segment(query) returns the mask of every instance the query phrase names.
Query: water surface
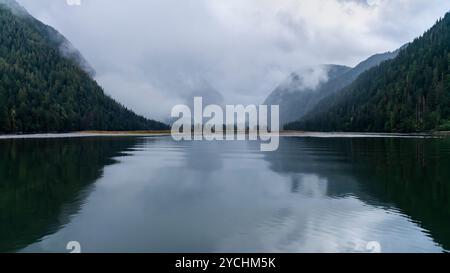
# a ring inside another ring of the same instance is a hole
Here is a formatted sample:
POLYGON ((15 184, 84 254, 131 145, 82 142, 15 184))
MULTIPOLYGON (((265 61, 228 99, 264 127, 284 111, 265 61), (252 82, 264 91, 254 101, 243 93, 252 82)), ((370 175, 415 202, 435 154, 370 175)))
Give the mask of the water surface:
POLYGON ((85 137, 87 138, 21 139, 0 140, 0 252, 67 252, 66 245, 69 241, 79 241, 83 252, 366 252, 367 242, 378 241, 384 252, 442 252, 450 249, 450 139, 358 138, 326 138, 282 137, 278 152, 262 153, 258 142, 173 142, 170 137, 85 137))

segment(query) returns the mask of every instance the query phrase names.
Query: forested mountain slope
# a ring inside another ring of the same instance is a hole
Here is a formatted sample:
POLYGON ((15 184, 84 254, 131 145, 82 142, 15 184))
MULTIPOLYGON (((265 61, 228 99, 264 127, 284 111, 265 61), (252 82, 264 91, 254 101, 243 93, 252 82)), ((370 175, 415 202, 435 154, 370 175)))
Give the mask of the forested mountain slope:
POLYGON ((304 84, 305 78, 312 77, 315 72, 311 69, 310 71, 294 72, 290 74, 288 78, 279 85, 267 98, 264 103, 266 105, 280 105, 280 121, 282 125, 296 120, 300 118, 305 114, 313 107, 315 102, 319 101, 325 95, 326 91, 332 89, 335 83, 340 83, 334 79, 336 79, 352 69, 350 67, 335 65, 324 65, 315 69, 324 71, 322 73, 326 74, 326 80, 319 83, 314 88, 304 84))
MULTIPOLYGON (((292 73, 288 79, 272 92, 266 100, 264 104, 269 105, 280 105, 280 116, 281 124, 284 124, 295 121, 301 118, 310 111, 324 98, 342 89, 350 84, 362 73, 373 67, 374 67, 387 60, 395 58, 398 54, 398 50, 393 52, 388 52, 374 55, 363 61, 353 68, 339 65, 326 65, 322 66, 327 74, 327 79, 319 84, 314 88, 304 88, 301 83, 302 77, 296 73, 292 73)), ((308 75, 303 75, 303 77, 308 77, 308 75)))
POLYGON ((158 130, 168 128, 164 124, 144 118, 135 114, 104 94, 103 90, 92 78, 93 71, 82 57, 63 36, 52 28, 41 23, 30 15, 13 0, 0 0, 0 132, 5 133, 24 132, 52 132, 90 130, 158 130))
POLYGON ((450 15, 448 12, 444 18, 439 20, 431 29, 404 48, 395 59, 386 62, 364 73, 349 86, 340 92, 324 99, 311 111, 303 118, 296 122, 286 125, 285 130, 339 131, 405 132, 411 132, 435 130, 450 130, 450 15))

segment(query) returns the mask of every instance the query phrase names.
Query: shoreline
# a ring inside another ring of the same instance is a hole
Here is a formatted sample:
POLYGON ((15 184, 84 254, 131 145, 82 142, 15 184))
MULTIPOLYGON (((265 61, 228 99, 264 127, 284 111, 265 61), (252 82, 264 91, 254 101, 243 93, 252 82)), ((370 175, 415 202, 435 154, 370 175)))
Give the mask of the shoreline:
POLYGON ((321 137, 350 138, 443 138, 450 137, 450 132, 430 132, 408 133, 390 133, 368 132, 317 132, 295 131, 282 131, 279 136, 290 137, 321 137))
POLYGON ((57 133, 46 133, 24 134, 18 134, 4 135, 0 134, 0 140, 5 139, 36 139, 40 138, 42 139, 49 138, 47 139, 56 138, 71 138, 94 137, 105 137, 109 136, 114 137, 114 136, 118 137, 139 136, 170 136, 170 132, 162 131, 83 131, 79 132, 57 133))
MULTIPOLYGON (((281 131, 279 135, 281 137, 301 137, 324 138, 446 138, 450 137, 450 132, 417 133, 371 133, 363 132, 365 133, 355 132, 316 132, 294 131, 281 131)), ((0 139, 24 139, 47 138, 65 138, 88 137, 132 137, 130 136, 139 137, 154 137, 171 136, 171 131, 81 131, 79 132, 57 133, 16 134, 8 134, 4 135, 0 134, 0 139)))

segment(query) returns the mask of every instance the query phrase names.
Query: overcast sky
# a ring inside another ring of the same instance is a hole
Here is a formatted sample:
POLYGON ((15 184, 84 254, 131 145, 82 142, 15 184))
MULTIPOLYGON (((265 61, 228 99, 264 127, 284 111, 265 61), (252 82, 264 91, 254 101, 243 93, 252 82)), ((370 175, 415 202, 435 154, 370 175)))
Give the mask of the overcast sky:
POLYGON ((182 102, 185 97, 198 89, 218 90, 228 103, 239 104, 262 103, 267 95, 291 72, 313 65, 331 63, 353 66, 372 54, 394 50, 423 33, 450 9, 450 1, 446 0, 125 0, 81 0, 81 6, 68 6, 65 0, 17 0, 35 17, 57 29, 74 44, 97 71, 97 80, 111 96, 140 114, 154 118, 163 119, 170 114, 170 110, 175 103, 182 102))

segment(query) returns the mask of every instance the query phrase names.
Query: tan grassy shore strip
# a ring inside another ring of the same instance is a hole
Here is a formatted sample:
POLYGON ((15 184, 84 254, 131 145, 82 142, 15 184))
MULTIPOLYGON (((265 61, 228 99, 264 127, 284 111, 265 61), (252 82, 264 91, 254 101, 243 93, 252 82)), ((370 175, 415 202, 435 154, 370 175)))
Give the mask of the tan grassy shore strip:
POLYGON ((110 131, 81 131, 83 132, 59 133, 47 133, 25 134, 18 134, 4 135, 0 135, 0 139, 19 139, 52 138, 73 138, 88 137, 111 136, 118 136, 116 137, 123 136, 169 136, 171 131, 110 131))
POLYGON ((163 131, 152 131, 140 130, 138 131, 82 131, 77 133, 82 134, 88 134, 93 135, 91 134, 100 135, 170 135, 172 131, 167 130, 163 131))
POLYGON ((286 137, 303 137, 334 138, 431 138, 450 137, 450 132, 444 133, 446 132, 426 133, 371 133, 349 132, 316 132, 294 131, 282 131, 279 136, 286 137))
MULTIPOLYGON (((417 133, 411 134, 389 133, 364 133, 330 132, 325 133, 321 132, 287 131, 286 131, 280 131, 280 137, 305 137, 328 138, 450 138, 450 132, 417 133)), ((62 133, 52 133, 30 134, 0 135, 0 139, 15 139, 38 138, 64 138, 85 137, 108 136, 143 136, 141 137, 150 136, 171 136, 171 131, 80 131, 82 132, 62 133)))
POLYGON ((435 132, 434 135, 442 137, 450 137, 450 131, 437 131, 439 132, 435 132))
MULTIPOLYGON (((349 132, 316 132, 294 131, 281 131, 279 136, 294 137, 296 136, 301 137, 404 137, 415 138, 438 137, 450 137, 450 132, 442 132, 420 133, 371 133, 349 132)), ((171 131, 166 131, 86 131, 80 132, 81 134, 108 135, 170 135, 171 131)))
MULTIPOLYGON (((393 137, 416 138, 422 138, 433 137, 433 135, 425 133, 407 134, 381 133, 357 133, 335 132, 313 132, 291 131, 280 131, 280 137, 307 137, 330 138, 342 138, 375 137, 380 138, 384 137, 386 138, 393 137)), ((84 131, 80 134, 94 135, 117 136, 164 136, 171 135, 171 131, 84 131)))

